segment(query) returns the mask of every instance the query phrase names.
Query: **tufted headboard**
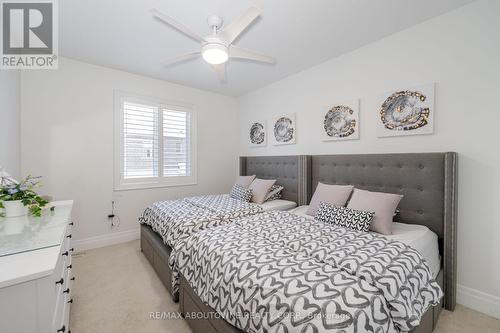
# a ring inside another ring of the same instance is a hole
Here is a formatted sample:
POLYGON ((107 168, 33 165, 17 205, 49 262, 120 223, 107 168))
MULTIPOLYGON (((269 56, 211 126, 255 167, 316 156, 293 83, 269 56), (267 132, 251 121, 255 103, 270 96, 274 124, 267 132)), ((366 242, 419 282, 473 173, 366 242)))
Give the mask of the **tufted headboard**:
POLYGON ((404 195, 399 206, 400 213, 395 217, 395 221, 405 223, 425 225, 438 235, 440 252, 442 259, 445 295, 444 302, 445 308, 452 310, 455 306, 456 290, 456 205, 457 171, 457 153, 451 152, 441 153, 378 154, 352 155, 317 155, 311 156, 311 182, 307 185, 309 201, 319 181, 329 184, 349 184, 361 189, 380 192, 399 193, 404 195))
POLYGON ((240 175, 255 175, 259 178, 264 179, 277 179, 276 184, 283 186, 282 199, 296 202, 299 206, 307 203, 307 187, 308 179, 306 174, 307 170, 307 160, 310 158, 306 156, 253 156, 251 157, 240 157, 240 175))

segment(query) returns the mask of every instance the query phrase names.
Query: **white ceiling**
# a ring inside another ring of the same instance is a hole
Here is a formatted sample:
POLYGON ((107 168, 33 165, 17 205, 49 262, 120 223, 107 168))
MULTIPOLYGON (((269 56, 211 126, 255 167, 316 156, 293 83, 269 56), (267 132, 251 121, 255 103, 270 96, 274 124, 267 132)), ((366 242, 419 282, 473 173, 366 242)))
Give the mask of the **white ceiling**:
POLYGON ((60 32, 60 55, 87 62, 229 95, 238 96, 335 57, 473 1, 468 0, 253 0, 65 0, 59 2, 61 11, 60 32), (152 7, 156 7, 202 35, 209 35, 206 19, 209 14, 216 13, 228 23, 235 19, 252 4, 262 9, 262 16, 237 39, 235 45, 277 57, 277 65, 267 65, 232 59, 227 65, 227 83, 221 83, 210 66, 200 59, 186 62, 166 69, 162 64, 175 56, 199 49, 199 44, 184 35, 153 19, 149 11, 152 7))

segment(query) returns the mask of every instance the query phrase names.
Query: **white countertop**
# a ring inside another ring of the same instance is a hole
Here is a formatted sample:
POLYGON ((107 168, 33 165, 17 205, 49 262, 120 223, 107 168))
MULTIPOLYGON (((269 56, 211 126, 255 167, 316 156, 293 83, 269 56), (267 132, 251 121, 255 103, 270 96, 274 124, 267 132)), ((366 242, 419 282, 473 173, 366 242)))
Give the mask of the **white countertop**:
POLYGON ((12 229, 8 229, 5 233, 5 222, 9 222, 10 219, 3 219, 0 223, 0 240, 3 244, 3 249, 4 253, 10 252, 14 254, 5 255, 0 257, 0 288, 24 282, 52 274, 56 266, 57 261, 67 225, 71 218, 71 209, 74 201, 60 201, 51 203, 56 207, 53 213, 46 215, 41 220, 32 221, 18 234, 12 234, 12 229), (43 221, 40 226, 36 225, 36 221, 43 221))

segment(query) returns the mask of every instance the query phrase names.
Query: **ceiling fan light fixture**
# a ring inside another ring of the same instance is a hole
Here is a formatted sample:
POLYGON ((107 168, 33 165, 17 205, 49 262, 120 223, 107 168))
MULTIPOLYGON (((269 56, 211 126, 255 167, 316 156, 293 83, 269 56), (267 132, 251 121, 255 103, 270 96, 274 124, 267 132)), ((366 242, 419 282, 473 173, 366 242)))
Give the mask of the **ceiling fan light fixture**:
POLYGON ((222 64, 228 61, 229 57, 228 48, 224 45, 216 43, 209 43, 204 45, 202 49, 202 57, 207 63, 215 65, 222 64))

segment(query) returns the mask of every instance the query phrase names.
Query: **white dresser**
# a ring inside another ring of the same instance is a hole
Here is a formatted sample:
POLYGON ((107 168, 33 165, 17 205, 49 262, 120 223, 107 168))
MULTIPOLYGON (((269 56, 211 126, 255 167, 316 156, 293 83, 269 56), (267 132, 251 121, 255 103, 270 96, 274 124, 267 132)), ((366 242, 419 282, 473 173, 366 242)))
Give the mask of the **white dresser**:
POLYGON ((46 211, 41 218, 27 217, 11 218, 0 220, 0 333, 52 333, 69 332, 69 318, 70 306, 73 301, 71 294, 74 277, 72 273, 72 255, 73 249, 71 245, 72 231, 71 212, 73 201, 62 201, 52 203, 55 209, 46 211))

